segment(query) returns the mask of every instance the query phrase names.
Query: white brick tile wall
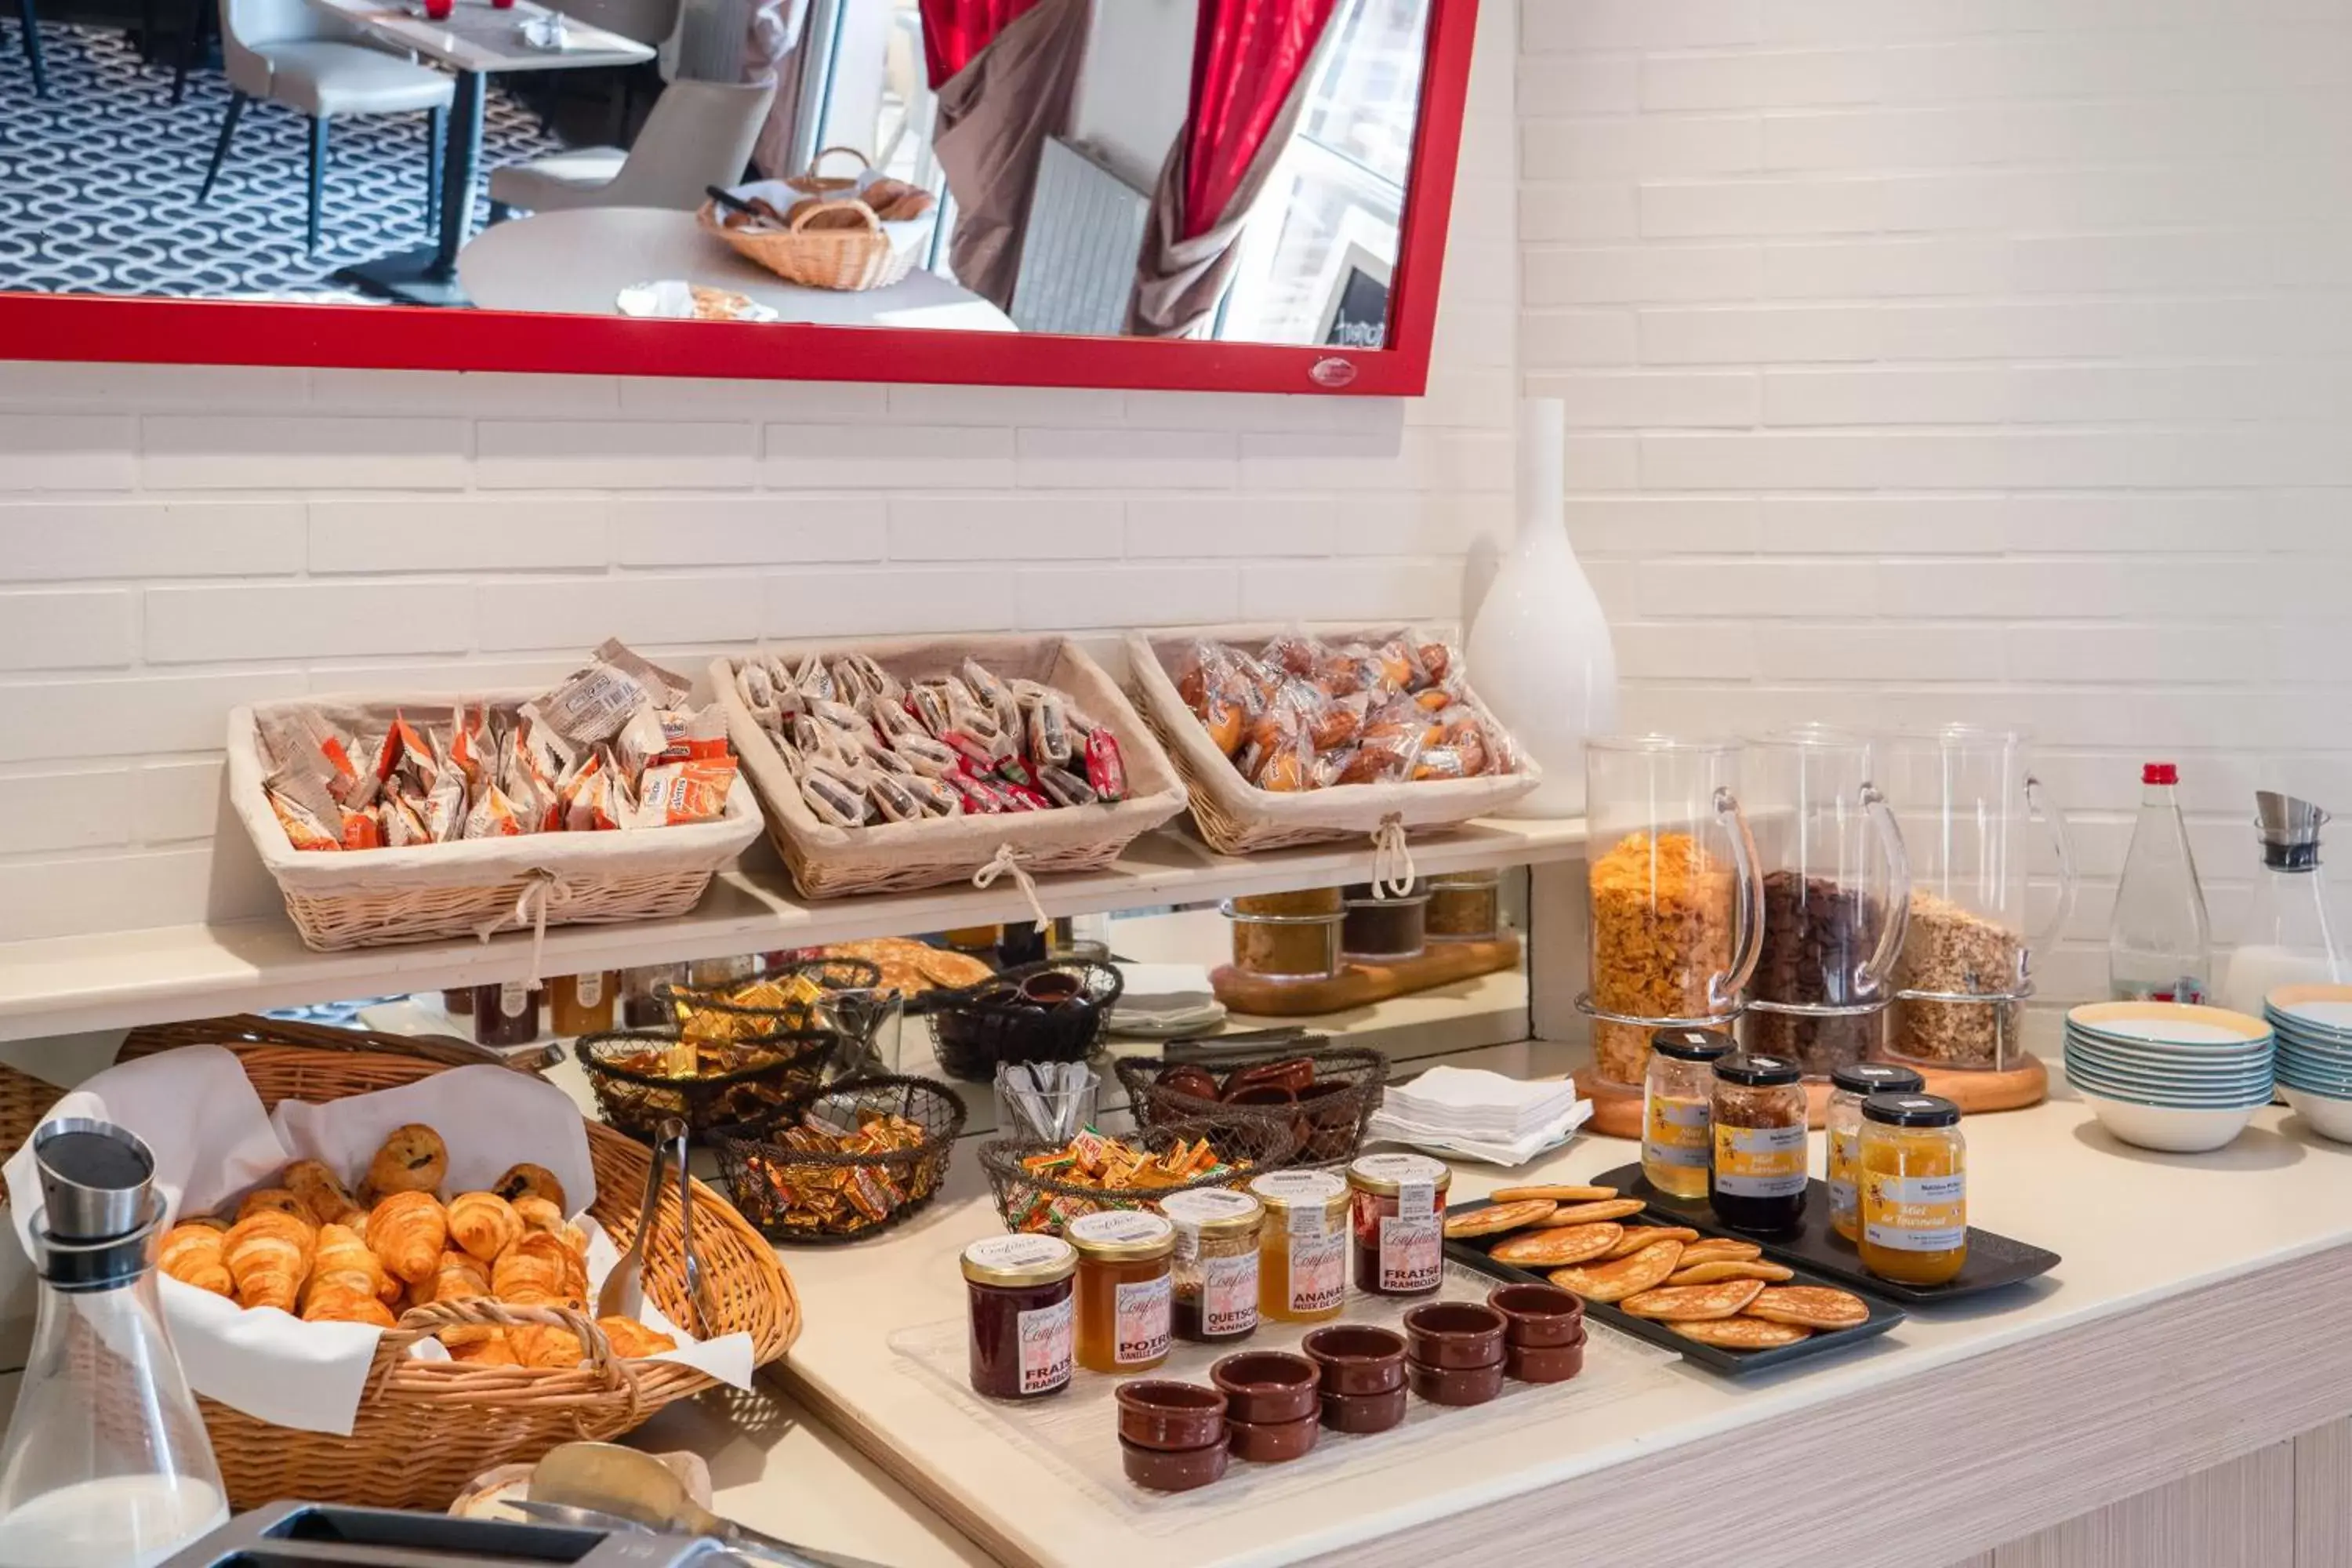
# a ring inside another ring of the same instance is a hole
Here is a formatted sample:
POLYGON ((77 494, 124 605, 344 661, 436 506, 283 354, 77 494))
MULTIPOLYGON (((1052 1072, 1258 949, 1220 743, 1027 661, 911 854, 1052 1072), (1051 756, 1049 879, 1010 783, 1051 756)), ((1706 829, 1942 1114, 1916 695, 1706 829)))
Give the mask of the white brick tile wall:
POLYGON ((313 501, 310 506, 309 564, 312 573, 331 574, 549 569, 603 566, 614 555, 608 507, 602 498, 590 496, 550 500, 394 498, 313 501))
POLYGON ((485 489, 748 489, 757 479, 757 428, 750 423, 564 420, 487 420, 476 426, 478 450, 473 471, 475 483, 485 489))
POLYGON ((125 590, 43 590, 0 593, 0 671, 121 667, 131 664, 134 647, 134 596, 125 590))
MULTIPOLYGON (((0 548, 5 548, 6 581, 26 582, 111 577, 134 565, 140 572, 166 576, 265 576, 299 572, 305 558, 305 510, 299 501, 268 500, 199 501, 26 501, 0 506, 0 548)), ((8 458, 0 458, 0 473, 14 479, 18 472, 8 458)))
POLYGON ((880 481, 887 488, 938 489, 1004 489, 1013 484, 1013 429, 1006 427, 882 424, 772 424, 765 428, 761 481, 771 489, 853 489, 880 481))
POLYGON ((1637 443, 1631 489, 1571 478, 1567 526, 1617 632, 1629 725, 1736 732, 1807 718, 1871 727, 1971 721, 2033 729, 2040 773, 2072 811, 2088 882, 2063 945, 2038 965, 2052 1005, 2104 984, 2104 931, 2147 758, 2176 759, 2218 932, 2230 940, 2251 879, 2250 790, 2297 787, 2335 806, 2352 799, 2352 627, 2337 608, 2352 577, 2352 236, 2341 216, 2352 173, 2352 16, 2339 0, 1758 0, 1757 5, 1529 6, 1522 65, 1523 385, 1568 401, 1572 439, 1637 443), (1597 189, 1637 212, 1633 238, 1599 232, 1597 189), (1756 163, 1704 167, 1740 150, 1728 129, 1756 121, 1756 163), (1535 84, 1591 83, 1590 104, 1535 84))
POLYGON ((469 583, 406 581, 155 587, 144 593, 143 653, 152 663, 169 664, 386 654, 462 652, 474 646, 477 587, 469 583))
POLYGON ((1118 497, 983 497, 938 496, 895 498, 888 506, 887 546, 891 560, 908 562, 1026 560, 1078 560, 1119 556, 1122 545, 1122 503, 1118 497))
POLYGON ((416 416, 316 416, 238 413, 144 416, 138 424, 140 484, 149 489, 457 489, 466 483, 471 429, 463 420, 416 416))
POLYGON ((763 591, 758 577, 745 572, 687 574, 633 574, 628 576, 508 578, 484 583, 478 589, 476 647, 490 652, 583 649, 611 636, 635 644, 691 647, 752 641, 759 636, 763 616, 763 591))
POLYGON ((885 552, 889 503, 886 497, 872 494, 806 495, 763 494, 755 496, 617 497, 600 503, 611 521, 614 561, 623 566, 649 568, 800 563, 880 561, 885 552))
POLYGON ((0 773, 0 816, 9 822, 26 851, 69 850, 131 844, 133 828, 145 826, 132 808, 134 774, 129 767, 0 773))

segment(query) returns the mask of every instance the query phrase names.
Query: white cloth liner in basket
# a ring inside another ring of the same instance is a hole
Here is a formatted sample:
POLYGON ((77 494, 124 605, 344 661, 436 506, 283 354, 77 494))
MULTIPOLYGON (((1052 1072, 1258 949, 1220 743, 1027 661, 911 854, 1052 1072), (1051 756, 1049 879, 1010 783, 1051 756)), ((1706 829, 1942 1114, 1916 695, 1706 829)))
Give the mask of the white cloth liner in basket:
POLYGON ((950 637, 877 641, 807 642, 765 648, 763 654, 796 666, 812 652, 829 661, 847 654, 864 654, 903 680, 951 674, 968 656, 1004 679, 1029 678, 1061 689, 1118 741, 1127 774, 1128 797, 1119 803, 996 816, 963 816, 845 829, 823 822, 808 808, 775 743, 757 721, 739 685, 734 658, 714 660, 709 674, 728 715, 730 739, 767 811, 771 835, 803 895, 813 897, 917 889, 971 879, 984 888, 1007 873, 1024 887, 1033 876, 1107 867, 1133 838, 1180 813, 1185 802, 1181 780, 1150 731, 1109 676, 1076 642, 1062 637, 950 637))
MULTIPOLYGON (((374 1152, 394 1127, 419 1121, 439 1131, 450 1153, 444 1195, 484 1189, 509 1166, 523 1161, 545 1165, 562 1183, 572 1219, 590 1234, 590 1302, 618 1258, 617 1248, 586 1211, 597 1194, 581 1114, 562 1089, 494 1065, 455 1068, 423 1081, 317 1104, 284 1101, 274 1115, 265 1110, 235 1054, 214 1046, 192 1046, 129 1062, 97 1075, 61 1100, 44 1120, 88 1116, 124 1126, 147 1143, 156 1161, 155 1184, 168 1204, 165 1222, 226 1208, 299 1157, 321 1159, 355 1191, 374 1152)), ((256 1418, 290 1428, 350 1436, 382 1331, 365 1324, 307 1322, 272 1308, 249 1309, 165 1277, 158 1281, 166 1322, 194 1390, 256 1418)), ((752 1344, 745 1331, 699 1342, 664 1318, 648 1297, 641 1320, 677 1339, 678 1349, 650 1359, 680 1362, 741 1390, 751 1388, 752 1344)), ((29 1256, 32 1221, 43 1204, 29 1138, 5 1163, 7 1195, 16 1240, 29 1256)), ((446 1360, 436 1342, 425 1341, 409 1353, 446 1360)))
MULTIPOLYGON (((1126 639, 1137 706, 1160 737, 1188 785, 1196 825, 1212 847, 1227 855, 1354 838, 1370 839, 1377 851, 1374 884, 1401 896, 1414 879, 1406 838, 1412 831, 1442 831, 1484 815, 1534 790, 1542 776, 1537 763, 1523 757, 1518 773, 1459 779, 1346 785, 1293 793, 1259 790, 1225 757, 1179 694, 1170 667, 1196 638, 1229 643, 1255 653, 1277 634, 1303 631, 1331 643, 1364 642, 1375 647, 1409 630, 1399 624, 1377 626, 1253 623, 1129 632, 1126 639)), ((1460 647, 1458 629, 1434 623, 1419 628, 1460 647)), ((1475 693, 1475 669, 1465 672, 1475 693)))
POLYGON ((268 800, 258 721, 288 709, 316 708, 347 733, 381 734, 397 712, 444 729, 459 701, 512 709, 541 693, 510 689, 424 696, 333 695, 239 707, 228 716, 228 796, 307 945, 327 950, 529 930, 538 935, 549 925, 625 921, 682 915, 698 901, 712 874, 730 867, 761 832, 759 808, 740 777, 718 822, 599 832, 562 832, 356 851, 302 851, 293 847, 268 800))

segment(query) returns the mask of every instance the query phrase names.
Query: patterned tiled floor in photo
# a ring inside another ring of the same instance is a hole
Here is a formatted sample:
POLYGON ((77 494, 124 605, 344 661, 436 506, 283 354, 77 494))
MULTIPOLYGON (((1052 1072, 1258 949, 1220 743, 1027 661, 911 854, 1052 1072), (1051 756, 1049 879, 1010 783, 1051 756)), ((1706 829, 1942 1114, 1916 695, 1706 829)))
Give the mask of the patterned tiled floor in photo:
MULTIPOLYGON (((332 127, 320 251, 304 252, 307 121, 290 109, 257 101, 248 106, 210 202, 194 202, 230 94, 216 67, 192 73, 184 102, 172 106, 169 62, 144 64, 122 32, 48 23, 41 30, 51 94, 37 99, 13 15, 0 29, 0 290, 211 297, 357 300, 330 279, 336 268, 426 243, 427 117, 420 113, 338 118, 332 127)), ((493 81, 486 108, 483 171, 562 150, 562 144, 493 81)), ((477 191, 477 226, 487 217, 487 197, 477 191)))

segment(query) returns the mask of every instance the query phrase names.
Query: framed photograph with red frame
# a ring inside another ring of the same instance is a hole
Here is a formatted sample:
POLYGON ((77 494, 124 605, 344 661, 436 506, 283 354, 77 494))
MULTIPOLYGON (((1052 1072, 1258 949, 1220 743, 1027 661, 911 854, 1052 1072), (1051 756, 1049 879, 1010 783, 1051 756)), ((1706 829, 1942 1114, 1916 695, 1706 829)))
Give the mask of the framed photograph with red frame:
POLYGON ((281 303, 0 292, 0 359, 58 361, 413 369, 853 382, 887 382, 1418 396, 1425 388, 1473 52, 1477 0, 1430 0, 1429 29, 1383 345, 1376 349, 1174 339, 983 332, 779 322, 755 325, 421 307, 281 303))

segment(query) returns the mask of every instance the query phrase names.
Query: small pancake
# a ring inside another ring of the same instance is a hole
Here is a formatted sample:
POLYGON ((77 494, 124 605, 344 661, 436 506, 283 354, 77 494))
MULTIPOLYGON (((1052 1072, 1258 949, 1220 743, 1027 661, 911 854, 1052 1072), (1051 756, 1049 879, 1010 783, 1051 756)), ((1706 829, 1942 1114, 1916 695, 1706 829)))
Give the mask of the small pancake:
POLYGON ((1683 1246, 1678 1240, 1660 1240, 1625 1258, 1552 1270, 1549 1282, 1592 1302, 1612 1303, 1655 1288, 1671 1274, 1683 1246))
POLYGON ((1701 1262, 1720 1261, 1747 1261, 1761 1258, 1762 1247, 1755 1243, 1728 1238, 1715 1237, 1697 1241, 1686 1247, 1683 1261, 1683 1267, 1690 1267, 1701 1262))
POLYGON ((1685 1338, 1722 1349, 1739 1351, 1760 1351, 1797 1343, 1811 1336, 1811 1331, 1801 1326, 1765 1321, 1744 1315, 1727 1319, 1672 1322, 1668 1326, 1685 1338))
POLYGON ((1741 1261, 1725 1260, 1704 1262, 1680 1268, 1665 1282, 1671 1285, 1698 1285, 1731 1279, 1755 1279, 1769 1282, 1785 1281, 1793 1278, 1793 1271, 1787 1267, 1759 1259, 1741 1261))
POLYGON ((1671 1240, 1687 1244, 1698 1240, 1698 1233, 1686 1227, 1671 1226, 1628 1226, 1623 1227, 1625 1235, 1603 1261, 1629 1256, 1656 1243, 1671 1240))
POLYGON ((1557 1205, 1551 1200, 1526 1200, 1492 1205, 1450 1216, 1444 1221, 1444 1235, 1450 1238, 1474 1237, 1496 1235, 1540 1224, 1550 1218, 1557 1205))
POLYGON ((1559 1203, 1594 1202, 1616 1198, 1621 1195, 1617 1188, 1586 1184, 1532 1184, 1498 1189, 1489 1194, 1491 1202, 1499 1203, 1523 1200, 1546 1199, 1559 1203))
POLYGON ((1559 1207, 1549 1223, 1556 1225, 1586 1224, 1619 1220, 1639 1214, 1646 1205, 1641 1199, 1619 1198, 1589 1202, 1559 1207))
POLYGON ((1509 1237, 1491 1249, 1489 1255, 1494 1260, 1527 1268, 1556 1268, 1597 1259, 1615 1247, 1624 1228, 1613 1223, 1599 1223, 1542 1229, 1509 1237))
POLYGON ((1765 1289, 1746 1310, 1748 1315, 1769 1321, 1824 1330, 1849 1329, 1864 1323, 1870 1316, 1868 1305, 1862 1298, 1842 1289, 1815 1286, 1791 1286, 1765 1289))
POLYGON ((1666 1321, 1690 1321, 1730 1318, 1743 1311, 1767 1287, 1759 1280, 1733 1280, 1703 1285, 1655 1289, 1630 1298, 1619 1304, 1628 1314, 1666 1321))

